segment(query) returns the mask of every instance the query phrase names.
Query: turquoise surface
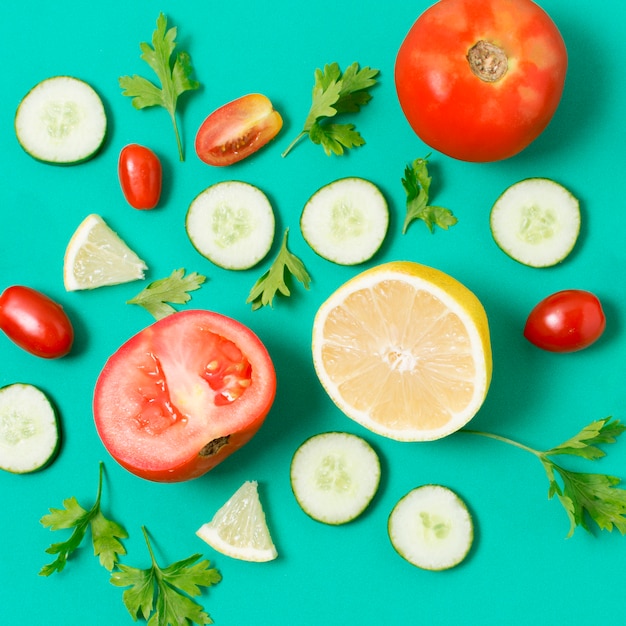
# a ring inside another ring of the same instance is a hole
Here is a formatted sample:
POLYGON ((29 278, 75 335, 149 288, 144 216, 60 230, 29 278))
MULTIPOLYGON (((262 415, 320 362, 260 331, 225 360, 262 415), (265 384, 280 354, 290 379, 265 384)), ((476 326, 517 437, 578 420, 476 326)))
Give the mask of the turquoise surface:
MULTIPOLYGON (((494 441, 460 434, 433 443, 403 444, 370 434, 342 415, 323 392, 313 372, 309 344, 313 317, 322 300, 361 268, 338 267, 316 256, 302 238, 297 224, 303 204, 318 187, 342 176, 362 176, 377 183, 388 199, 392 218, 387 242, 368 266, 389 260, 412 259, 448 272, 471 288, 485 305, 491 324, 495 372, 489 395, 472 426, 511 437, 538 448, 548 448, 572 436, 590 421, 611 415, 626 420, 626 332, 624 169, 626 82, 623 77, 625 11, 622 3, 545 0, 542 4, 558 25, 569 49, 569 72, 561 105, 548 129, 527 151, 503 163, 465 164, 434 152, 431 157, 434 199, 457 215, 458 225, 431 235, 421 223, 401 235, 405 196, 400 181, 406 163, 431 151, 411 131, 400 110, 393 85, 394 56, 405 34, 428 2, 346 2, 305 8, 280 0, 269 6, 249 0, 215 3, 191 1, 79 3, 34 1, 7 4, 3 9, 4 65, 0 112, 2 243, 0 251, 0 288, 19 283, 42 290, 63 304, 76 326, 76 345, 71 355, 59 361, 37 360, 0 335, 0 386, 20 381, 38 385, 52 397, 61 415, 64 443, 52 467, 31 476, 0 474, 0 624, 40 623, 55 626, 120 626, 133 623, 116 588, 85 542, 62 573, 44 579, 37 571, 52 559, 45 547, 68 536, 40 526, 40 517, 72 495, 89 507, 95 498, 99 461, 105 461, 104 510, 128 529, 126 564, 145 568, 149 563, 140 528, 147 526, 163 565, 199 551, 221 571, 224 580, 199 598, 216 623, 224 626, 318 624, 613 624, 626 622, 623 594, 626 536, 579 529, 568 539, 568 519, 557 500, 547 500, 547 477, 534 456, 494 441), (108 355, 152 320, 144 310, 124 303, 145 285, 138 282, 86 292, 65 293, 62 280, 63 254, 72 232, 88 213, 100 214, 149 265, 146 283, 182 267, 205 274, 208 280, 189 305, 225 313, 250 326, 268 346, 278 373, 278 392, 274 407, 254 441, 205 477, 185 484, 155 484, 138 479, 117 465, 103 448, 93 425, 91 404, 94 383, 108 355), (290 227, 290 248, 304 261, 313 278, 309 291, 294 283, 292 296, 254 313, 245 302, 250 286, 269 265, 269 258, 253 270, 234 274, 213 266, 192 248, 183 225, 189 202, 208 185, 226 179, 240 179, 262 187, 275 206, 279 233, 290 227), (379 493, 364 516, 341 528, 315 523, 300 510, 289 488, 289 464, 296 447, 309 436, 332 428, 363 435, 382 456, 383 478, 379 493), (62 168, 39 163, 23 152, 13 133, 13 116, 21 98, 38 81, 55 74, 71 74, 90 82, 102 96, 111 122, 108 141, 98 157, 80 166, 62 168), (530 176, 554 177, 580 198, 584 225, 576 250, 561 266, 541 271, 522 266, 503 255, 491 238, 487 217, 493 201, 509 184, 530 176), (430 482, 446 484, 466 499, 476 523, 476 540, 468 560, 453 570, 433 574, 412 567, 396 554, 387 539, 386 520, 395 502, 413 487, 430 482), (299 131, 309 108, 314 69, 335 60, 344 68, 354 61, 382 70, 372 102, 353 119, 368 143, 345 157, 328 157, 310 142, 301 142, 285 160, 279 154, 299 131), (172 128, 163 109, 136 111, 117 85, 119 75, 151 73, 139 57, 139 42, 149 40, 161 9, 178 29, 178 44, 190 53, 201 90, 182 96, 179 118, 187 159, 179 163, 172 128), (194 133, 208 113, 228 101, 254 90, 267 94, 286 120, 277 140, 252 158, 225 170, 201 164, 193 150, 194 133), (593 348, 568 356, 538 351, 521 337, 526 314, 542 297, 564 288, 586 288, 600 296, 607 314, 607 332, 593 348), (256 480, 280 558, 266 565, 240 562, 213 552, 194 533, 245 480, 256 480), (153 212, 136 212, 125 203, 116 180, 119 149, 133 141, 151 146, 164 161, 165 185, 161 206, 153 212)), ((569 467, 626 477, 626 439, 609 448, 609 456, 595 463, 569 463, 569 467)))

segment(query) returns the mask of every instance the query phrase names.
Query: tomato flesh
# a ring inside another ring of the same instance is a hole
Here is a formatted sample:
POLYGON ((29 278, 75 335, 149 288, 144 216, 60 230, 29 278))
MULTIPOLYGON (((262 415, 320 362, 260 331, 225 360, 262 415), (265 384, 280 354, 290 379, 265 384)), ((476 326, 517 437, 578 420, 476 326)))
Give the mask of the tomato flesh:
POLYGON ((15 285, 6 289, 0 297, 0 327, 13 342, 26 351, 38 357, 51 359, 63 357, 70 352, 74 338, 74 330, 71 322, 61 305, 42 293, 32 288, 19 285, 15 285))
POLYGON ((410 125, 419 137, 432 148, 459 160, 479 162, 495 161, 511 157, 521 151, 539 136, 553 116, 561 99, 567 67, 567 52, 561 33, 546 12, 530 0, 440 0, 421 15, 410 29, 397 54, 395 69, 395 82, 400 105, 410 125))
POLYGON ((600 338, 606 328, 606 318, 600 301, 594 294, 583 290, 565 290, 553 294, 538 303, 529 315, 524 328, 524 336, 533 344, 542 349, 553 352, 574 352, 588 347, 600 338))
POLYGON ((196 153, 203 162, 215 166, 226 166, 242 160, 260 149, 275 137, 283 126, 282 116, 274 109, 270 100, 262 94, 248 94, 224 105, 213 112, 204 120, 197 133, 195 141, 196 153))
POLYGON ((192 310, 173 314, 144 329, 125 343, 109 358, 98 379, 94 394, 94 417, 98 433, 110 454, 124 467, 134 474, 153 481, 168 482, 188 480, 203 475, 248 442, 259 429, 271 407, 275 396, 276 380, 273 364, 264 346, 252 331, 235 320, 213 312, 192 310))
POLYGON ((140 210, 149 210, 156 207, 160 199, 162 187, 162 168, 161 163, 157 155, 147 147, 136 144, 129 144, 121 150, 118 162, 118 176, 124 196, 129 204, 133 207, 140 210))

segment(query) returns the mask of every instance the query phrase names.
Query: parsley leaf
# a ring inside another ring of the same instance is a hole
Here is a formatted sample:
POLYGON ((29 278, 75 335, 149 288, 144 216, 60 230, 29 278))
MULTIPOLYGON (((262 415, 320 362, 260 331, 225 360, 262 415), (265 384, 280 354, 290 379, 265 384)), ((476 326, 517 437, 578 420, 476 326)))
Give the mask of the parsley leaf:
POLYGON ((379 70, 366 67, 362 68, 355 62, 342 73, 338 63, 326 64, 323 70, 316 69, 314 75, 315 81, 312 93, 312 104, 302 130, 282 154, 284 158, 300 140, 307 135, 313 143, 321 145, 327 155, 342 155, 345 150, 366 144, 364 140, 353 124, 345 124, 329 123, 328 119, 342 113, 356 113, 373 98, 368 90, 375 85, 379 70))
POLYGON ((196 554, 161 569, 156 561, 146 529, 142 527, 144 536, 151 559, 151 566, 146 570, 118 564, 118 569, 112 572, 110 582, 117 587, 130 587, 123 592, 123 602, 135 622, 140 617, 148 621, 149 626, 186 626, 190 624, 213 624, 212 619, 193 598, 201 594, 201 587, 209 587, 220 582, 221 576, 217 569, 211 568, 208 559, 197 562, 201 555, 196 554))
POLYGON ((429 198, 430 186, 432 177, 428 174, 428 156, 414 160, 412 164, 406 166, 405 173, 402 183, 406 193, 406 202, 407 208, 402 233, 405 234, 411 222, 415 220, 423 220, 431 233, 434 232, 434 226, 438 226, 446 230, 457 223, 457 219, 450 210, 437 206, 429 205, 429 198))
POLYGON ((74 529, 69 539, 63 542, 55 543, 46 549, 46 553, 58 555, 54 561, 42 567, 39 574, 44 576, 48 576, 56 572, 61 572, 64 568, 70 555, 79 547, 88 529, 91 530, 94 553, 99 559, 102 566, 111 571, 118 560, 118 556, 127 553, 119 540, 129 537, 124 528, 115 522, 104 517, 101 511, 101 501, 103 470, 103 463, 100 463, 99 482, 96 500, 93 506, 90 510, 83 509, 74 496, 63 501, 63 509, 50 508, 50 513, 41 518, 42 525, 54 531, 64 529, 74 529))
POLYGON ((256 310, 266 305, 273 306, 273 299, 278 292, 288 297, 291 293, 286 281, 289 275, 293 275, 308 290, 311 279, 302 261, 288 250, 287 244, 289 228, 286 228, 280 250, 270 269, 259 278, 252 288, 246 302, 252 304, 252 310, 256 310))
POLYGON ((617 529, 622 535, 626 534, 626 490, 617 486, 622 482, 619 478, 607 474, 578 472, 571 471, 557 464, 549 457, 559 455, 567 455, 579 457, 588 460, 597 460, 607 454, 598 445, 615 443, 617 437, 626 430, 626 426, 610 417, 593 422, 581 430, 578 434, 559 445, 546 451, 539 451, 507 438, 489 433, 464 429, 459 431, 489 437, 515 446, 530 452, 539 458, 546 472, 549 483, 548 498, 552 498, 556 495, 567 514, 570 522, 569 538, 578 526, 590 531, 589 520, 595 522, 599 529, 610 531, 617 529))
POLYGON ((160 106, 166 109, 170 116, 174 128, 180 160, 184 161, 184 156, 181 139, 176 118, 176 112, 178 97, 186 91, 199 89, 200 83, 190 78, 193 70, 189 54, 183 51, 178 51, 172 63, 171 58, 176 46, 175 38, 177 33, 176 26, 166 30, 167 20, 162 12, 156 21, 157 27, 152 36, 152 46, 144 42, 140 44, 141 54, 140 58, 146 62, 152 68, 160 82, 161 88, 144 78, 136 75, 119 77, 119 84, 122 89, 122 94, 132 98, 132 105, 137 109, 154 106, 160 106))
POLYGON ((194 272, 185 276, 185 269, 179 269, 173 271, 169 277, 157 280, 151 283, 132 299, 128 300, 126 304, 134 304, 144 307, 157 321, 177 311, 171 304, 186 304, 191 298, 188 292, 199 289, 205 281, 206 277, 194 272))

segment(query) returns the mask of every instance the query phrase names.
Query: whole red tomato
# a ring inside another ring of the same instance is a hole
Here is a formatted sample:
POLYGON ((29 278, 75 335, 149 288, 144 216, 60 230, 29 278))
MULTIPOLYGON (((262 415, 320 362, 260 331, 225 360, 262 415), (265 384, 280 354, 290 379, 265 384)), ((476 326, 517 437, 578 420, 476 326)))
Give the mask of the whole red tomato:
POLYGON ((210 311, 189 310, 169 315, 138 333, 124 344, 109 358, 96 383, 93 406, 96 427, 103 444, 119 464, 140 477, 159 482, 175 482, 195 478, 207 472, 249 441, 261 426, 273 403, 276 387, 275 369, 265 347, 251 329, 232 319, 210 311))
POLYGON ((283 122, 281 117, 267 97, 261 94, 248 94, 224 105, 216 110, 207 117, 199 128, 195 141, 195 147, 198 157, 205 163, 215 166, 225 166, 238 162, 254 153, 274 138, 282 128, 283 122))
POLYGON ((123 148, 119 155, 118 168, 118 174, 122 191, 127 201, 132 207, 142 210, 148 210, 156 207, 160 199, 162 187, 162 168, 160 160, 154 152, 147 147, 136 144, 129 144, 123 148))
POLYGON ((524 335, 531 343, 545 350, 555 352, 571 352, 580 350, 587 347, 599 339, 605 330, 606 322, 604 311, 598 298, 592 293, 582 290, 565 290, 552 294, 537 304, 528 317, 524 330, 524 335))
POLYGON ((567 51, 559 30, 544 10, 529 0, 441 0, 424 12, 413 25, 399 49, 395 67, 395 82, 400 105, 411 127, 424 142, 433 148, 456 159, 477 162, 495 161, 511 157, 527 147, 548 125, 561 99, 567 68, 567 51))
POLYGON ((29 287, 15 285, 6 289, 0 297, 0 327, 13 342, 23 349, 32 354, 39 357, 52 359, 64 356, 70 351, 73 343, 74 333, 72 324, 61 305, 42 293, 29 287))

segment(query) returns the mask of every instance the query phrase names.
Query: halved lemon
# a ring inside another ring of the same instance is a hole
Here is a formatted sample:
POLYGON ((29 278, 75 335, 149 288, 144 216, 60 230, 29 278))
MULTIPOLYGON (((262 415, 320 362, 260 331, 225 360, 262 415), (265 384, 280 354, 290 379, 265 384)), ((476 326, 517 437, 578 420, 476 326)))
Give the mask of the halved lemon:
POLYGON ((383 264, 361 273, 337 289, 318 310, 313 325, 312 348, 315 369, 322 385, 332 400, 347 416, 371 431, 392 439, 404 441, 425 441, 438 439, 454 432, 469 422, 483 404, 491 380, 492 360, 487 316, 481 302, 467 287, 443 272, 417 263, 400 261, 383 264))
POLYGON ((143 279, 147 265, 137 255, 106 223, 99 215, 90 214, 81 223, 72 236, 66 249, 64 260, 64 284, 67 291, 90 289, 143 279))
POLYGON ((277 558, 277 551, 271 537, 264 512, 259 498, 257 481, 246 481, 216 513, 211 521, 201 526, 195 534, 203 540, 218 552, 240 560, 255 562, 266 562, 277 558))

